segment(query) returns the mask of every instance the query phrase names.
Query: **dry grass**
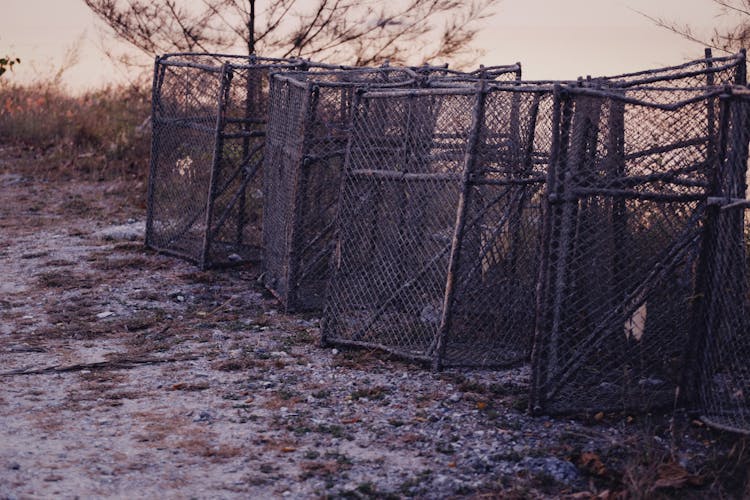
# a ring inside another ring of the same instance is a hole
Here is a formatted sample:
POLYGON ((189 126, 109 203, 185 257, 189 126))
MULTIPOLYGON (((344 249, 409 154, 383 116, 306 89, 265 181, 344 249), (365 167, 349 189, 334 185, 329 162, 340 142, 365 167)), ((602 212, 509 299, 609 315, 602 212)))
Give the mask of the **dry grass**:
POLYGON ((150 97, 147 89, 126 86, 105 88, 87 92, 79 96, 71 95, 55 78, 28 85, 19 85, 0 79, 0 135, 2 142, 17 145, 33 151, 40 160, 32 166, 39 177, 85 178, 91 180, 123 178, 144 180, 146 174, 150 148, 149 135, 150 97))

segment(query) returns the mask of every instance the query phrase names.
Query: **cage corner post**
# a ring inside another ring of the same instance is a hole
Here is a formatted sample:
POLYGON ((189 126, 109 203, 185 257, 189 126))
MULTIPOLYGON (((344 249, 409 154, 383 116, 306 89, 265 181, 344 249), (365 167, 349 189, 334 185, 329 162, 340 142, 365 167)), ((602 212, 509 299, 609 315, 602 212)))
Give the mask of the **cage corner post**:
POLYGON ((736 68, 735 83, 738 85, 746 86, 748 82, 747 81, 747 49, 743 47, 740 49, 739 54, 741 61, 737 64, 736 68))
MULTIPOLYGON (((697 410, 700 405, 700 383, 702 367, 701 354, 705 348, 711 328, 708 323, 710 315, 710 295, 712 267, 713 246, 717 236, 717 224, 721 209, 716 203, 707 203, 706 206, 695 281, 695 290, 690 304, 691 324, 682 357, 683 369, 677 390, 676 400, 689 409, 697 410)), ((707 118, 709 170, 707 197, 721 196, 721 172, 727 144, 727 130, 729 125, 728 98, 719 98, 718 141, 716 135, 716 98, 712 97, 707 100, 707 118)), ((706 78, 710 86, 714 83, 713 74, 709 73, 706 78)), ((707 60, 711 55, 711 50, 706 48, 707 60)), ((706 66, 711 67, 710 60, 706 66)))
POLYGON ((299 163, 294 165, 294 181, 291 199, 295 207, 291 213, 291 233, 288 244, 289 246, 286 257, 287 287, 285 296, 283 300, 283 306, 286 312, 294 312, 299 306, 300 301, 298 295, 300 290, 299 283, 300 252, 305 243, 302 239, 304 232, 302 227, 310 173, 310 160, 309 156, 310 146, 307 131, 310 130, 318 106, 320 90, 318 86, 308 82, 301 106, 305 113, 304 121, 302 121, 300 135, 303 139, 300 144, 299 163))
POLYGON ((217 102, 217 114, 214 147, 208 191, 206 210, 205 229, 200 258, 198 263, 201 270, 207 269, 212 263, 210 257, 212 234, 212 223, 215 201, 218 189, 217 185, 222 165, 224 144, 224 130, 226 123, 226 109, 228 104, 233 71, 231 63, 224 63, 220 75, 220 87, 217 102))
POLYGON ((441 317, 432 359, 432 367, 435 372, 443 369, 447 347, 447 341, 451 331, 453 320, 453 306, 457 277, 461 271, 461 257, 463 240, 465 231, 468 205, 470 201, 471 193, 480 144, 485 115, 485 105, 488 92, 486 81, 482 79, 476 92, 476 97, 472 114, 472 123, 466 152, 464 157, 461 190, 459 197, 453 234, 441 317))
POLYGON ((692 361, 696 366, 690 373, 689 388, 699 388, 697 406, 703 420, 713 427, 734 432, 749 433, 747 418, 750 412, 744 399, 739 403, 734 392, 730 398, 717 385, 726 383, 727 377, 735 383, 746 384, 746 372, 740 357, 727 357, 726 352, 737 350, 741 352, 748 340, 738 340, 747 336, 747 238, 744 212, 748 207, 746 183, 749 135, 748 128, 749 117, 747 104, 737 99, 731 89, 721 96, 720 145, 709 201, 709 216, 702 257, 704 279, 700 282, 705 304, 699 312, 703 313, 703 327, 692 343, 692 361))
POLYGON ((151 108, 151 147, 149 167, 149 173, 147 189, 147 208, 144 241, 145 246, 149 248, 154 248, 152 239, 153 231, 154 207, 154 196, 158 158, 159 139, 158 136, 160 131, 158 115, 158 111, 161 105, 160 101, 162 85, 166 68, 161 61, 166 57, 158 55, 155 57, 152 87, 151 108))
POLYGON ((546 394, 551 377, 556 373, 558 365, 559 322, 558 297, 557 293, 559 273, 564 272, 564 252, 561 246, 562 221, 565 209, 568 151, 573 110, 573 102, 562 86, 558 84, 554 87, 552 123, 552 141, 547 179, 547 192, 544 198, 543 244, 537 284, 537 295, 535 329, 532 350, 532 378, 529 397, 529 409, 532 414, 543 414, 547 401, 546 394))
MULTIPOLYGON (((257 83, 252 81, 254 73, 252 70, 244 69, 243 72, 245 79, 245 96, 244 115, 242 123, 242 136, 241 177, 241 181, 238 194, 237 209, 237 217, 235 237, 235 247, 239 250, 244 243, 244 231, 247 224, 246 212, 247 196, 247 187, 250 180, 257 172, 257 168, 251 175, 248 171, 247 167, 251 160, 250 147, 250 136, 253 131, 248 120, 256 116, 256 105, 254 92, 256 91, 257 83)), ((250 59, 251 64, 256 63, 254 54, 250 59)))

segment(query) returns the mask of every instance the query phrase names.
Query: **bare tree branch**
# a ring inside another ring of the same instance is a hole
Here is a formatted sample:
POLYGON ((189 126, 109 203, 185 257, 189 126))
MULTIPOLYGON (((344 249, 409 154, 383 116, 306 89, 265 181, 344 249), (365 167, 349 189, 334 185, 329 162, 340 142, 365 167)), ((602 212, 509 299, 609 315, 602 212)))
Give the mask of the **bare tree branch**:
POLYGON ((637 13, 648 19, 656 25, 689 40, 723 52, 735 52, 739 49, 747 46, 750 41, 750 0, 709 0, 719 8, 719 16, 724 18, 731 22, 732 27, 725 29, 714 29, 710 35, 704 35, 696 32, 694 27, 688 24, 682 24, 660 17, 656 17, 641 11, 633 9, 637 13))
POLYGON ((298 56, 342 64, 376 64, 388 59, 396 63, 419 63, 438 58, 444 59, 463 57, 471 52, 471 43, 500 0, 406 0, 395 2, 369 0, 268 0, 262 5, 256 0, 203 0, 197 3, 189 0, 82 0, 117 37, 151 56, 161 53, 188 51, 220 52, 257 51, 265 56, 281 57, 298 56))

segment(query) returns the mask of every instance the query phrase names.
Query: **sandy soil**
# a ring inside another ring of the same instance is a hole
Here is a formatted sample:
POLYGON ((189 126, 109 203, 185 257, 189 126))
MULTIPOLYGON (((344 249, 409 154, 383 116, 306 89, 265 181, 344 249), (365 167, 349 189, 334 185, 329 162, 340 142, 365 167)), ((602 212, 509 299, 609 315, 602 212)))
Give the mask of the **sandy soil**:
MULTIPOLYGON (((280 314, 273 299, 257 283, 258 267, 251 265, 223 271, 201 272, 189 263, 148 251, 142 246, 144 185, 121 182, 43 181, 35 174, 31 154, 5 147, 0 150, 0 471, 0 498, 55 497, 249 498, 272 497, 454 497, 482 495, 504 497, 565 496, 611 498, 633 485, 626 473, 647 452, 656 465, 667 460, 683 472, 696 469, 719 454, 715 438, 688 420, 678 445, 653 418, 598 415, 580 419, 531 418, 524 413, 528 374, 524 369, 501 372, 451 371, 436 373, 371 352, 318 348, 318 318, 280 314), (658 434, 643 450, 643 429, 658 434)), ((684 493, 688 480, 657 491, 684 493)))

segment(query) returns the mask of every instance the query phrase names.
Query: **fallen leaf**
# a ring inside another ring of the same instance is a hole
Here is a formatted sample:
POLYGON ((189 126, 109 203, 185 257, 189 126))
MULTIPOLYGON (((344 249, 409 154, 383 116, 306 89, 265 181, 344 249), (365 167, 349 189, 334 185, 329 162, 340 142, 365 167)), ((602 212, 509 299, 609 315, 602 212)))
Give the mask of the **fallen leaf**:
POLYGON ((595 498, 595 494, 589 491, 583 491, 581 492, 573 493, 565 497, 566 499, 571 500, 590 500, 594 498, 595 498))
POLYGON ((607 472, 606 466, 603 463, 597 453, 591 452, 585 452, 581 454, 579 461, 579 466, 586 471, 592 474, 599 476, 604 476, 607 472))
POLYGON ((450 462, 447 464, 449 468, 455 468, 456 466, 456 462, 450 462))
POLYGON ((428 419, 423 417, 414 417, 414 420, 417 422, 423 423, 428 421, 428 419))
POLYGON ((344 424, 352 424, 360 422, 360 418, 356 417, 352 417, 354 418, 345 419, 341 420, 341 423, 344 424))
POLYGON ((685 468, 678 464, 672 462, 659 465, 657 469, 657 479, 654 484, 654 488, 673 488, 678 489, 688 485, 695 486, 699 486, 703 484, 703 478, 689 473, 685 468))
POLYGON ((598 422, 600 422, 604 419, 605 415, 604 413, 600 411, 594 415, 594 420, 598 422))
POLYGON ((476 403, 476 408, 479 410, 485 410, 487 407, 488 406, 486 402, 483 402, 481 401, 476 403))
POLYGON ((296 448, 291 446, 286 446, 281 448, 281 451, 285 453, 288 453, 296 451, 296 448))

